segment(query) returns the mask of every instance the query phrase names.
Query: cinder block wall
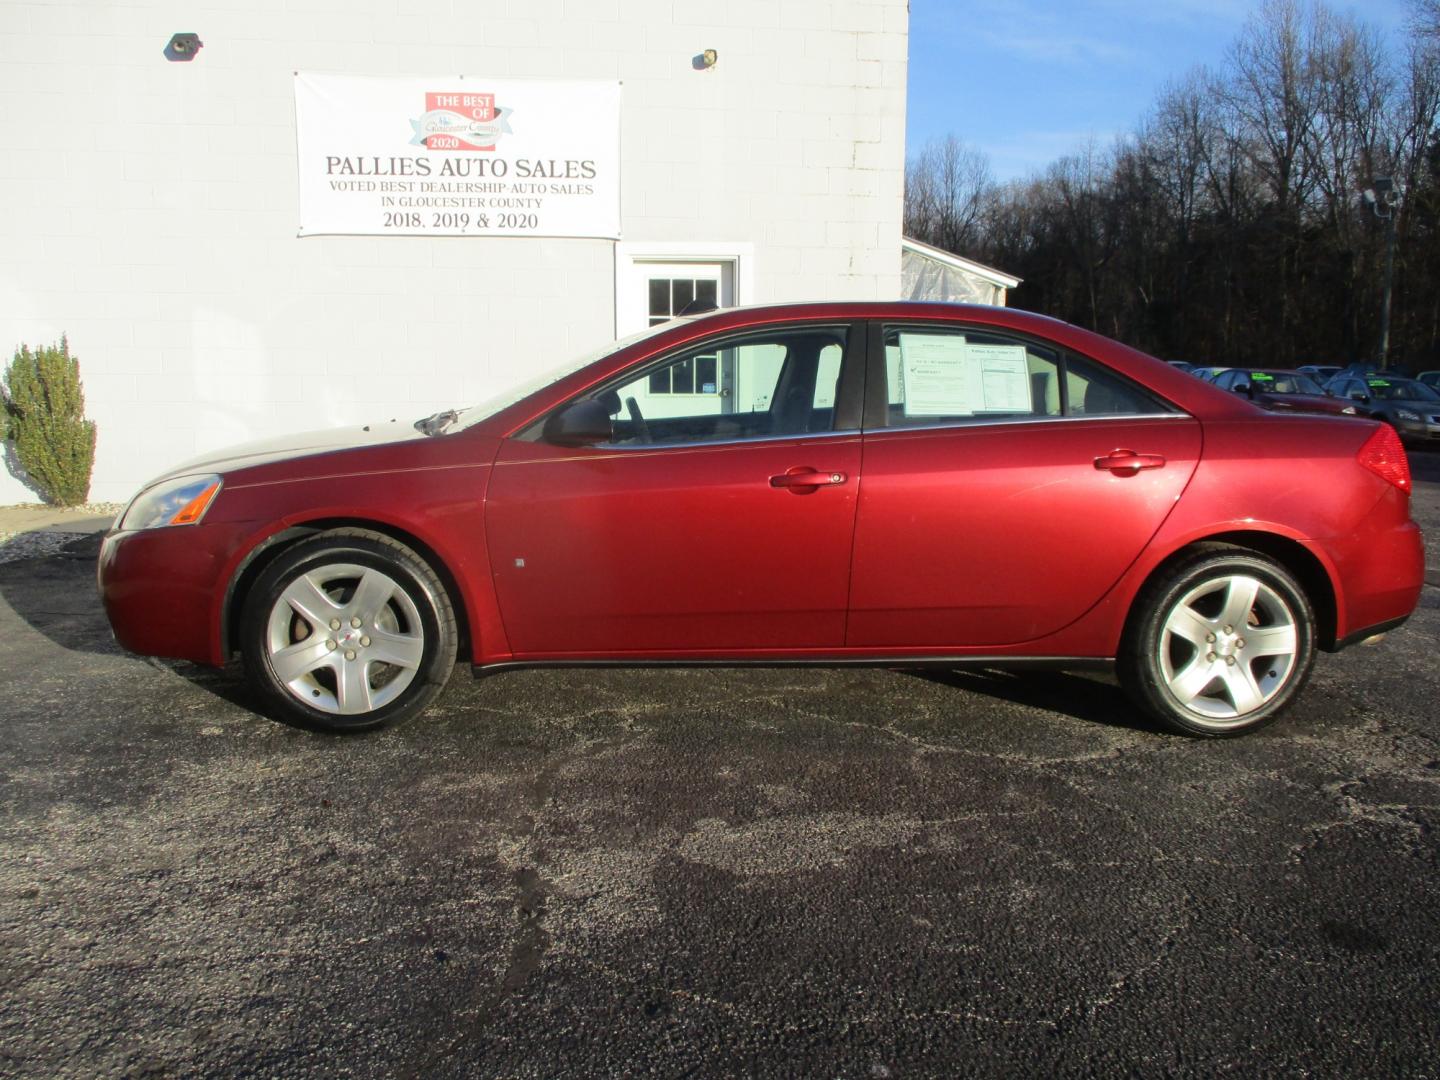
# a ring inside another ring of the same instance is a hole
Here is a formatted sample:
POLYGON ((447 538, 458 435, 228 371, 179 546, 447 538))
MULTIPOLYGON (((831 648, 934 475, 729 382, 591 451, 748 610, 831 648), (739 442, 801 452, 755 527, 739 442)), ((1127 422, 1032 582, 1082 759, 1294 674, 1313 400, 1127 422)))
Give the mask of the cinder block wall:
MULTIPOLYGON (((614 242, 582 239, 342 237, 298 238, 293 72, 622 79, 622 225, 625 241, 753 242, 757 301, 893 297, 899 290, 908 12, 906 0, 484 0, 455 6, 448 0, 130 0, 9 0, 0 7, 0 351, 70 335, 101 436, 92 499, 120 501, 157 472, 197 452, 267 434, 422 413, 474 400, 614 337, 614 242), (206 45, 193 63, 168 63, 162 49, 175 31, 196 31, 206 45), (691 58, 710 47, 720 54, 713 70, 694 71, 691 58)), ((34 498, 0 468, 0 504, 34 498)))

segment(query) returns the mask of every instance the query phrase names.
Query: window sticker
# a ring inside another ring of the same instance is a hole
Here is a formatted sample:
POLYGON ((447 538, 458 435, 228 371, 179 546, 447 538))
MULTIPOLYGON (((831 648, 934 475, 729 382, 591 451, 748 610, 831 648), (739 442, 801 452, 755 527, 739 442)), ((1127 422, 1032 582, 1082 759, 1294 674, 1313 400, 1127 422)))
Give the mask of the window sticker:
POLYGON ((1275 378, 1273 375, 1263 372, 1251 372, 1250 375, 1252 381, 1258 381, 1262 382, 1266 381, 1273 382, 1275 378))
POLYGON ((1017 345, 971 345, 966 348, 967 357, 980 371, 982 390, 982 404, 976 412, 1032 413, 1031 383, 1025 348, 1017 345))
POLYGON ((959 335, 915 334, 899 333, 904 410, 905 416, 965 416, 996 412, 1032 412, 1030 379, 1025 351, 1022 346, 972 344, 959 335))
POLYGON ((1386 387, 1390 386, 1390 381, 1379 379, 1373 379, 1368 381, 1368 385, 1375 388, 1386 387))

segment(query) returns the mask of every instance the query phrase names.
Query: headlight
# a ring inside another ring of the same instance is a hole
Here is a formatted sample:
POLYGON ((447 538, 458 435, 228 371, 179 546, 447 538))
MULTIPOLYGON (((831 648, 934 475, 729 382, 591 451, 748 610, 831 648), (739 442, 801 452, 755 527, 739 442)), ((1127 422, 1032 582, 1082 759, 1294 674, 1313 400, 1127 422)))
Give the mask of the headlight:
POLYGON ((165 481, 144 490, 134 498, 122 517, 120 524, 122 531, 198 524, 222 487, 222 480, 217 474, 195 476, 184 476, 165 481))
POLYGON ((1395 411, 1395 415, 1398 419, 1413 422, 1419 422, 1420 416, 1413 411, 1405 409, 1397 408, 1395 411))

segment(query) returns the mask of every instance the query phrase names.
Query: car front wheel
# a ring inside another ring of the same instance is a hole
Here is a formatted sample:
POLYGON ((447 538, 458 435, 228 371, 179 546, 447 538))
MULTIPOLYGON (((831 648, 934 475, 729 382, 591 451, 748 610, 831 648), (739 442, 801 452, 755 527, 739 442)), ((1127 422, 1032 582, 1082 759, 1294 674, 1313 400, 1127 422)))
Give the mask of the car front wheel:
POLYGON ((451 600, 432 569, 410 549, 386 536, 359 530, 335 530, 286 548, 261 574, 250 591, 242 614, 241 637, 247 679, 275 717, 335 730, 359 730, 418 714, 445 685, 456 658, 456 622, 451 600))
POLYGON ((1308 678, 1316 647, 1313 610, 1302 588, 1288 571, 1264 555, 1228 545, 1206 544, 1181 558, 1147 584, 1139 596, 1118 662, 1122 684, 1139 706, 1176 732, 1207 737, 1225 737, 1247 733, 1269 722, 1294 700, 1308 678))

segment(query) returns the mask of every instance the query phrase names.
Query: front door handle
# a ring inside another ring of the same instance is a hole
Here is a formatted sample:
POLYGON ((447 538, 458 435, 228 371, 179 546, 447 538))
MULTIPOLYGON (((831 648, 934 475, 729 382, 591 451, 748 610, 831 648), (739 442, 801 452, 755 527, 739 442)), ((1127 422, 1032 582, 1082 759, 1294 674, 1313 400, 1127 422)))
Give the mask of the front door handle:
POLYGON ((770 487, 789 489, 796 494, 805 494, 824 486, 834 486, 844 484, 848 478, 845 473, 837 471, 821 471, 808 466, 796 466, 783 473, 769 478, 770 487))
POLYGON ((1140 454, 1128 449, 1117 449, 1104 456, 1094 459, 1094 465, 1097 470, 1109 471, 1118 476, 1133 476, 1141 470, 1164 467, 1166 460, 1162 455, 1152 454, 1140 454))

